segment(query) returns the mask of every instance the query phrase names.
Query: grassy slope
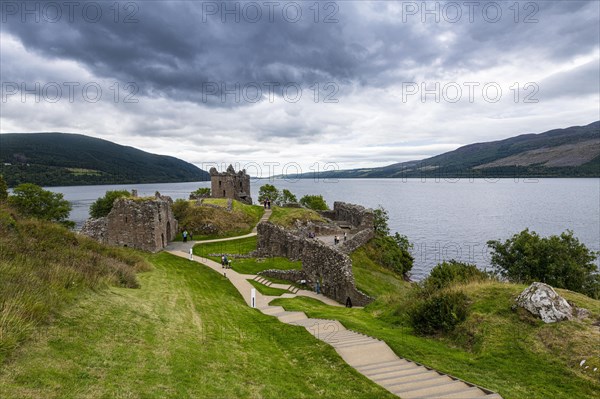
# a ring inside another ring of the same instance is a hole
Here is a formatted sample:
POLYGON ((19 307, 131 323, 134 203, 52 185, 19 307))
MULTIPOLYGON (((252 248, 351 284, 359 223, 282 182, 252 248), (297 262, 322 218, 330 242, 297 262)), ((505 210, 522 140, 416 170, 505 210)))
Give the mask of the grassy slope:
POLYGON ((288 290, 273 287, 269 287, 256 281, 249 279, 248 278, 249 283, 255 287, 261 294, 269 296, 279 296, 281 295, 290 292, 288 290))
POLYGON ((29 345, 18 352, 13 360, 0 369, 0 395, 3 399, 24 398, 187 398, 303 398, 326 397, 379 398, 393 397, 345 364, 331 347, 315 339, 302 328, 287 325, 246 306, 235 288, 220 275, 198 264, 166 254, 150 256, 156 270, 139 276, 142 288, 136 290, 113 288, 100 295, 92 294, 72 307, 29 345))
POLYGON ((105 247, 85 237, 79 236, 56 224, 20 218, 7 206, 0 204, 0 364, 22 343, 34 333, 39 326, 47 324, 64 308, 84 293, 94 290, 100 290, 111 284, 127 287, 138 287, 135 271, 146 270, 151 267, 143 258, 133 251, 117 248, 105 247))
MULTIPOLYGON (((240 239, 213 243, 199 244, 194 247, 194 254, 220 262, 220 257, 208 256, 208 254, 247 254, 256 250, 257 240, 257 236, 240 239)), ((282 270, 301 269, 301 261, 291 261, 285 258, 279 257, 273 257, 264 259, 250 258, 231 259, 232 263, 232 268, 239 273, 248 274, 256 274, 261 271, 269 269, 278 269, 282 270)))
POLYGON ((303 310, 311 317, 341 320, 346 327, 385 340, 397 354, 466 380, 500 392, 505 399, 558 398, 594 398, 600 389, 600 372, 593 373, 594 366, 600 368, 600 330, 591 324, 600 318, 600 302, 569 291, 558 290, 560 294, 577 305, 589 309, 593 315, 584 321, 575 321, 546 325, 525 312, 511 311, 512 301, 526 286, 493 282, 468 284, 462 287, 473 302, 471 316, 452 337, 432 338, 416 336, 409 325, 405 312, 410 300, 410 285, 386 270, 374 264, 359 250, 353 254, 353 271, 359 288, 379 298, 364 310, 329 307, 308 298, 278 299, 271 304, 283 305, 287 310, 303 310), (580 368, 578 362, 586 358, 589 369, 580 368))
POLYGON ((319 215, 316 211, 304 208, 289 208, 274 206, 272 209, 272 213, 269 221, 276 224, 286 227, 290 227, 294 225, 295 221, 298 220, 302 222, 311 221, 324 221, 324 218, 319 215))
MULTIPOLYGON (((180 229, 188 229, 188 231, 194 233, 194 240, 203 240, 219 238, 225 238, 249 234, 265 212, 262 206, 244 204, 238 201, 233 201, 232 211, 226 211, 228 199, 212 198, 206 198, 203 203, 219 206, 224 209, 218 209, 211 207, 201 207, 190 213, 190 216, 184 218, 180 222, 180 229), (218 233, 214 234, 199 234, 193 226, 200 226, 209 224, 218 228, 218 233)), ((182 234, 178 233, 174 241, 182 241, 182 234)), ((189 201, 190 207, 196 207, 195 201, 189 201)))

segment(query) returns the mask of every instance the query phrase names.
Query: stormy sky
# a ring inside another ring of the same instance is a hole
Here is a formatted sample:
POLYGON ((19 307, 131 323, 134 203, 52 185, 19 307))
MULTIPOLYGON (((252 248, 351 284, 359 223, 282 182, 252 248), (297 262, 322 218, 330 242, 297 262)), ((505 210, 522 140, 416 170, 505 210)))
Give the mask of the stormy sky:
POLYGON ((226 1, 108 1, 2 1, 0 44, 2 93, 0 117, 1 133, 55 131, 86 134, 160 154, 173 155, 207 169, 211 164, 261 165, 263 177, 271 173, 307 171, 325 167, 347 168, 377 166, 429 157, 474 142, 496 140, 523 133, 537 133, 556 128, 587 124, 600 119, 600 2, 596 1, 312 1, 226 1))

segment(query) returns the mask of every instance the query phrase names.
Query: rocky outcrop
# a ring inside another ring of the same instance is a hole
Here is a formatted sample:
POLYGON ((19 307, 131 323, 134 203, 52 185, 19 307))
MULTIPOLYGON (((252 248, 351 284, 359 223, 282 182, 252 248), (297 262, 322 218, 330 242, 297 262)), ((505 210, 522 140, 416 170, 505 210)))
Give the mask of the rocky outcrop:
POLYGON ((258 246, 257 250, 259 256, 282 256, 294 260, 302 260, 302 269, 308 284, 320 283, 323 294, 341 303, 345 303, 346 299, 350 297, 354 306, 365 306, 373 299, 356 288, 352 270, 352 262, 348 256, 336 248, 330 247, 318 240, 298 236, 282 227, 268 222, 258 224, 258 246))
POLYGON ((534 315, 541 318, 546 323, 551 323, 573 319, 574 315, 574 309, 565 299, 558 295, 552 287, 543 283, 535 282, 521 293, 516 300, 516 305, 520 307, 524 308, 534 315))

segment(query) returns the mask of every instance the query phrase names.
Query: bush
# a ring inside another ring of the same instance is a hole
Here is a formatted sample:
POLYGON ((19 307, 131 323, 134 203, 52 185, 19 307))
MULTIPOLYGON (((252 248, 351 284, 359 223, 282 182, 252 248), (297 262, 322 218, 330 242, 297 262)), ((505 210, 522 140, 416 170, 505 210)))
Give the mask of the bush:
POLYGON ((493 240, 487 243, 492 250, 491 263, 498 268, 501 274, 512 282, 527 284, 537 281, 546 283, 554 287, 567 289, 585 294, 596 299, 600 298, 600 279, 596 273, 598 269, 594 262, 598 254, 590 250, 575 237, 571 231, 564 232, 559 236, 541 237, 536 233, 526 229, 504 242, 493 240))
POLYGON ((0 177, 0 202, 7 200, 8 196, 8 188, 6 183, 1 174, 0 177))
POLYGON ((20 185, 15 188, 12 195, 8 197, 8 201, 20 214, 44 220, 58 222, 62 223, 70 227, 74 226, 74 223, 67 220, 71 210, 71 204, 63 198, 63 194, 59 193, 55 193, 45 190, 38 186, 30 183, 26 183, 20 185))
POLYGON ((443 291, 424 298, 417 302, 409 312, 410 321, 416 333, 424 335, 431 335, 452 332, 458 324, 466 320, 469 313, 469 304, 468 297, 462 292, 443 291))
POLYGON ((477 280, 484 280, 489 278, 488 274, 478 269, 475 265, 458 262, 454 260, 446 262, 445 261, 435 266, 430 273, 430 274, 423 282, 424 286, 433 290, 438 290, 449 286, 454 283, 464 283, 477 280))
POLYGON ((375 234, 381 236, 386 236, 390 234, 390 231, 388 223, 389 217, 388 212, 381 206, 374 210, 374 226, 375 234))
POLYGON ((387 269, 391 270, 400 275, 406 278, 412 268, 414 259, 408 250, 411 246, 405 236, 401 236, 397 232, 395 236, 376 236, 366 248, 368 256, 374 261, 387 269))
POLYGON ((116 190, 112 191, 107 191, 104 197, 98 198, 90 207, 90 216, 93 218, 97 218, 104 217, 108 215, 112 209, 115 200, 119 198, 131 196, 130 192, 125 190, 116 190))
POLYGON ((305 195, 300 199, 299 203, 303 206, 310 209, 315 210, 328 210, 329 208, 327 204, 321 195, 305 195))

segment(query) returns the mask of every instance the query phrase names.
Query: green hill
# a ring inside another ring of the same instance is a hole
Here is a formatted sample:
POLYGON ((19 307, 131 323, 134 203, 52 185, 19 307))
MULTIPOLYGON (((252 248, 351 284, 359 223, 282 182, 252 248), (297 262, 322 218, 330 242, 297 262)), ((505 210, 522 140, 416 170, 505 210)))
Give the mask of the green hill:
POLYGON ((11 187, 27 182, 45 186, 101 184, 160 183, 209 180, 209 174, 193 165, 173 157, 148 153, 132 147, 124 146, 108 141, 77 134, 55 133, 11 133, 0 135, 0 172, 11 187))
MULTIPOLYGON (((502 177, 600 177, 600 120, 585 126, 575 126, 563 129, 557 129, 538 134, 525 134, 503 140, 466 145, 453 151, 422 160, 398 163, 383 167, 334 171, 318 173, 319 178, 409 178, 434 177, 443 178, 502 177)), ((307 173, 297 177, 312 178, 315 174, 307 173)))

